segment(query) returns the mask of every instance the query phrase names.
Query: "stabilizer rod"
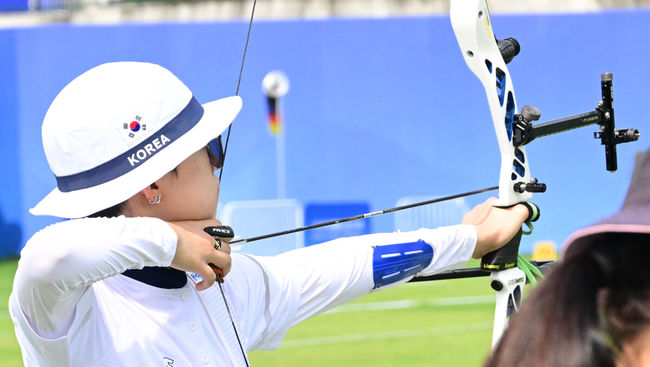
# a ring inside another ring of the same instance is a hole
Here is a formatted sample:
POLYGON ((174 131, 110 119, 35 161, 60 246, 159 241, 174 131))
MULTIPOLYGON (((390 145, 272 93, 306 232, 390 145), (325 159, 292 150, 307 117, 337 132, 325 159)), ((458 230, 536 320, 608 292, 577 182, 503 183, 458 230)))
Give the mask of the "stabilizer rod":
MULTIPOLYGON (((409 282, 433 281, 438 280, 455 279, 479 277, 483 277, 490 276, 491 273, 484 270, 478 267, 473 268, 467 268, 447 271, 428 276, 413 277, 409 282)), ((530 263, 540 269, 545 275, 554 265, 556 261, 546 260, 541 261, 531 261, 530 263)))

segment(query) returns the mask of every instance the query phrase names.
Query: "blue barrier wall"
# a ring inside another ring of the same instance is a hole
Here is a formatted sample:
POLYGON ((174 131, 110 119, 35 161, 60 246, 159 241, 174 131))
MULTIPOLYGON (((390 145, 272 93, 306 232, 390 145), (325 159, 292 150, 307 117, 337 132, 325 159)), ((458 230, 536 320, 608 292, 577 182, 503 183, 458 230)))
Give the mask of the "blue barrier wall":
MULTIPOLYGON (((349 217, 360 215, 371 211, 367 202, 342 202, 344 203, 331 202, 327 203, 310 203, 305 205, 305 216, 304 225, 309 226, 338 220, 349 217)), ((371 233, 371 223, 370 218, 365 220, 356 220, 322 227, 307 231, 305 234, 305 246, 310 246, 343 237, 357 236, 371 233)))
POLYGON ((0 257, 17 253, 20 249, 24 239, 22 234, 23 214, 21 178, 21 160, 17 153, 19 149, 19 121, 16 107, 18 90, 15 58, 15 31, 5 31, 0 33, 0 48, 4 57, 0 57, 0 112, 0 128, 2 139, 0 145, 0 161, 3 171, 2 177, 3 187, 0 191, 0 257))
POLYGON ((23 11, 28 10, 28 0, 2 0, 0 3, 0 12, 3 11, 23 11))
MULTIPOLYGON (((498 181, 499 155, 483 89, 463 61, 447 16, 409 18, 255 21, 240 93, 244 99, 244 109, 235 122, 221 192, 221 201, 275 198, 275 139, 267 130, 265 103, 260 86, 263 76, 272 69, 284 70, 291 80, 291 90, 283 101, 286 139, 287 196, 305 202, 368 201, 372 210, 390 207, 402 196, 443 195, 495 185, 498 181)), ((616 11, 573 15, 493 15, 496 35, 517 37, 522 46, 522 54, 509 65, 519 106, 530 104, 541 109, 544 121, 594 109, 600 97, 600 72, 613 71, 617 122, 619 127, 638 127, 644 134, 638 143, 619 146, 619 173, 605 172, 604 149, 591 137, 595 128, 585 128, 533 142, 528 148, 531 173, 550 186, 547 193, 535 196, 543 214, 531 239, 524 240, 524 251, 536 240, 552 240, 559 243, 572 231, 618 209, 630 178, 634 151, 647 148, 650 124, 644 112, 649 99, 650 71, 648 67, 650 34, 647 30, 650 11, 616 11)), ((27 211, 56 185, 43 154, 39 126, 50 102, 67 82, 87 69, 104 62, 126 60, 160 63, 180 77, 202 102, 234 94, 247 25, 240 21, 215 23, 172 23, 99 26, 57 25, 0 31, 1 70, 0 115, 3 134, 0 152, 4 183, 0 196, 1 255, 14 254, 34 232, 56 219, 31 216, 27 211)), ((374 218, 373 231, 391 231, 394 223, 390 216, 374 218)), ((485 199, 486 195, 469 199, 471 205, 485 199)))

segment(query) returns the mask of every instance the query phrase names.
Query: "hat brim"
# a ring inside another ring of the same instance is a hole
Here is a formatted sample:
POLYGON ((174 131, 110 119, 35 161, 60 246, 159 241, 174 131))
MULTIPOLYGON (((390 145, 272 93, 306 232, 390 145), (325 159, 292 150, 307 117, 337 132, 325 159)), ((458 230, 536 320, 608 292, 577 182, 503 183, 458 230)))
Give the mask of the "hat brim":
POLYGON ((610 217, 600 221, 592 225, 573 232, 566 241, 563 247, 565 253, 569 247, 583 246, 587 246, 595 241, 599 236, 610 233, 627 233, 646 234, 650 235, 650 220, 648 220, 650 213, 647 209, 642 206, 628 206, 610 217))
POLYGON ((235 118, 241 109, 243 100, 238 96, 232 96, 203 104, 204 113, 201 119, 193 128, 143 163, 138 168, 110 181, 89 188, 67 192, 61 192, 57 187, 53 190, 33 208, 29 210, 32 215, 47 215, 65 218, 78 218, 87 216, 125 201, 175 168, 188 157, 222 134, 235 118))

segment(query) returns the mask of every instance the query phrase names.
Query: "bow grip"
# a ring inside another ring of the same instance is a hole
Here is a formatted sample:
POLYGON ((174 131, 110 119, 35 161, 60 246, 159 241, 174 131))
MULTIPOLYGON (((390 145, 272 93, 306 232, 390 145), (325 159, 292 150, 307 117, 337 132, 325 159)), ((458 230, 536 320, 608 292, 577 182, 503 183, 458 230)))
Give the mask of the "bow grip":
MULTIPOLYGON (((480 268, 485 271, 495 272, 512 268, 516 266, 520 243, 523 232, 524 231, 520 228, 513 238, 502 247, 483 256, 481 260, 480 268)), ((538 207, 534 204, 525 202, 514 204, 516 205, 523 204, 528 210, 529 215, 526 220, 526 222, 536 221, 539 217, 540 212, 538 207)))
POLYGON ((487 271, 500 271, 515 267, 516 265, 520 242, 522 235, 522 229, 520 228, 515 236, 504 246, 483 256, 481 260, 481 269, 487 271))

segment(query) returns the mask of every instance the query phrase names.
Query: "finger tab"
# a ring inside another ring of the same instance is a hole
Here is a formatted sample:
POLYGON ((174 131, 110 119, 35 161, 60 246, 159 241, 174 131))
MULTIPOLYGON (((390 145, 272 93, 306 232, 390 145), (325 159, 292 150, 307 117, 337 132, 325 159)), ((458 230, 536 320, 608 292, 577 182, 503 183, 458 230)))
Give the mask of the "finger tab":
POLYGON ((234 230, 229 226, 210 226, 204 228, 204 231, 215 238, 230 239, 234 238, 234 230))

